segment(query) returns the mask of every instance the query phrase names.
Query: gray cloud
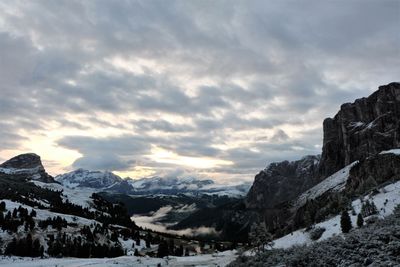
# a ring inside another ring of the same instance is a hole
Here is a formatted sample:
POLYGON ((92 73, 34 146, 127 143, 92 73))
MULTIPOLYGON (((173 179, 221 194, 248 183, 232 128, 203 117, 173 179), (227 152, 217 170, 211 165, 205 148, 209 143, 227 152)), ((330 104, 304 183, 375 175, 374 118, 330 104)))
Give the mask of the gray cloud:
POLYGON ((124 136, 120 136, 116 138, 111 137, 105 138, 96 138, 84 136, 67 136, 58 141, 59 145, 72 149, 80 151, 86 154, 94 154, 99 151, 106 153, 110 153, 117 152, 121 155, 125 156, 142 154, 148 152, 149 148, 148 144, 151 139, 137 136, 129 135, 124 136))
POLYGON ((94 170, 101 170, 116 171, 114 170, 122 171, 127 170, 134 166, 134 162, 130 161, 126 161, 116 155, 112 154, 107 154, 103 155, 90 155, 79 158, 73 162, 73 168, 82 168, 94 170))
POLYGON ((375 1, 350 0, 345 2, 308 0, 300 3, 289 1, 190 1, 120 1, 56 1, 23 2, 25 1, 0 2, 0 120, 0 151, 21 146, 21 142, 36 134, 45 135, 54 128, 52 123, 78 131, 89 131, 85 136, 77 134, 54 140, 60 146, 80 152, 84 156, 74 162, 74 167, 116 170, 130 170, 137 162, 160 169, 179 167, 153 162, 144 157, 155 146, 171 150, 183 156, 202 157, 230 160, 234 163, 230 168, 220 167, 213 171, 251 176, 268 162, 296 158, 308 153, 319 153, 322 135, 321 127, 298 133, 294 138, 285 128, 285 124, 302 129, 309 125, 321 125, 325 117, 334 115, 341 104, 369 94, 380 85, 397 80, 399 71, 400 35, 398 30, 400 4, 397 0, 375 1), (115 129, 114 135, 107 137, 89 137, 90 126, 115 129), (116 57, 127 61, 128 67, 111 64, 116 57), (218 148, 241 140, 242 147, 218 148), (160 132, 157 136, 151 135, 154 130, 160 132))

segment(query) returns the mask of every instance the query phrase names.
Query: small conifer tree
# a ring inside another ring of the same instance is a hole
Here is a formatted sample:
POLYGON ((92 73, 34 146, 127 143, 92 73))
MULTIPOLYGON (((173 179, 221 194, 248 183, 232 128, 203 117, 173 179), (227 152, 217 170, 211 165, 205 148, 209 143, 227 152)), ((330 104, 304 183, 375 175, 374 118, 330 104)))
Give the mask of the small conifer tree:
POLYGON ((360 212, 357 217, 357 226, 360 228, 363 226, 364 222, 363 218, 360 212))
POLYGON ((352 226, 350 217, 347 211, 348 210, 344 210, 341 215, 340 221, 341 225, 341 228, 343 233, 347 233, 351 230, 352 226))

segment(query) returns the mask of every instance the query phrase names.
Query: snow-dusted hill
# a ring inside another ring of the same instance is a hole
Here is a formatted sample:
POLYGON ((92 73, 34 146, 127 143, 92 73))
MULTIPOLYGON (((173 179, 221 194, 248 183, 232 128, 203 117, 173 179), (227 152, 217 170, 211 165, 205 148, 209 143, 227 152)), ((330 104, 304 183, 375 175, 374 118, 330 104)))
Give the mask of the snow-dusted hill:
MULTIPOLYGON (((391 214, 396 206, 400 204, 400 181, 399 181, 381 188, 376 194, 371 194, 362 198, 363 201, 369 200, 374 202, 379 212, 377 215, 382 218, 391 214)), ((274 241, 274 248, 288 248, 295 245, 308 244, 314 242, 310 239, 309 234, 305 228, 293 232, 274 241)), ((325 221, 315 224, 315 227, 321 227, 326 229, 318 241, 324 240, 333 236, 341 234, 340 221, 340 214, 325 221)), ((354 213, 350 215, 353 227, 356 227, 357 214, 361 212, 362 200, 358 199, 352 202, 352 209, 354 209, 354 213)), ((364 218, 365 221, 367 218, 364 218)))
POLYGON ((307 200, 315 199, 316 198, 329 191, 340 191, 344 189, 347 180, 349 176, 349 172, 354 165, 358 163, 358 161, 355 161, 332 175, 328 177, 318 184, 313 187, 302 194, 295 200, 294 205, 295 207, 299 207, 305 204, 307 200))

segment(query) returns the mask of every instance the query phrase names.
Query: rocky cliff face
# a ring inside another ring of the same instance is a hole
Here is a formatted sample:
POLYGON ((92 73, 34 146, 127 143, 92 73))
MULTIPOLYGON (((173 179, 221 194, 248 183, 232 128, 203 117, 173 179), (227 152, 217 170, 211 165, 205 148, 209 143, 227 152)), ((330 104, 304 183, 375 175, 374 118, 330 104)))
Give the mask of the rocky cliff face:
POLYGON ((26 180, 35 180, 48 183, 52 183, 55 182, 52 176, 46 173, 41 161, 40 156, 32 153, 28 153, 26 154, 22 154, 12 158, 0 165, 0 173, 12 174, 16 174, 26 176, 26 180))
POLYGON ((340 110, 334 118, 326 118, 323 124, 323 148, 319 170, 320 177, 326 177, 354 161, 376 154, 383 150, 387 150, 396 147, 400 147, 400 83, 391 83, 384 86, 380 86, 378 90, 368 97, 359 99, 352 103, 347 103, 342 105, 340 110))
POLYGON ((396 152, 391 152, 383 153, 372 156, 360 161, 351 168, 349 176, 346 183, 346 193, 350 195, 359 195, 364 193, 378 186, 381 186, 388 183, 392 183, 400 180, 400 149, 396 152))
POLYGON ((279 204, 293 199, 306 190, 313 186, 317 182, 315 179, 318 169, 320 158, 319 156, 307 156, 300 160, 291 162, 285 161, 278 163, 271 163, 266 169, 262 171, 255 177, 255 181, 250 189, 245 201, 248 208, 253 209, 270 209, 279 204))
POLYGON ((362 160, 385 150, 400 147, 400 83, 391 83, 381 87, 369 97, 359 99, 352 103, 343 104, 335 117, 326 119, 323 124, 323 149, 321 157, 309 156, 298 161, 274 163, 257 175, 245 201, 247 208, 263 210, 272 209, 281 203, 293 200, 301 194, 327 177, 351 163, 357 160, 362 160))

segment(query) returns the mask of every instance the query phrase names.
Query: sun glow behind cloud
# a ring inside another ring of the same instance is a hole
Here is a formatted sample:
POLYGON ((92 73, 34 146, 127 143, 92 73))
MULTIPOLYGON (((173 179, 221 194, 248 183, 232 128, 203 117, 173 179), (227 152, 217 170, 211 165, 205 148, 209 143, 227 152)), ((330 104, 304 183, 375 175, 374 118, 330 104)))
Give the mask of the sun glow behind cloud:
POLYGON ((0 2, 0 56, 3 60, 0 69, 0 159, 5 160, 20 153, 35 152, 44 159, 50 173, 57 174, 74 168, 105 169, 133 178, 180 173, 212 178, 252 180, 255 174, 271 161, 290 160, 321 152, 323 118, 334 115, 342 103, 367 95, 379 86, 397 80, 399 71, 399 38, 398 31, 400 2, 393 0, 383 2, 351 0, 342 5, 332 2, 322 4, 315 0, 306 0, 300 5, 290 2, 259 1, 241 2, 190 1, 144 2, 139 5, 124 2, 60 1, 56 4, 44 1, 27 3, 16 1, 0 2))

